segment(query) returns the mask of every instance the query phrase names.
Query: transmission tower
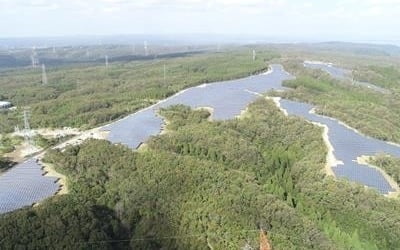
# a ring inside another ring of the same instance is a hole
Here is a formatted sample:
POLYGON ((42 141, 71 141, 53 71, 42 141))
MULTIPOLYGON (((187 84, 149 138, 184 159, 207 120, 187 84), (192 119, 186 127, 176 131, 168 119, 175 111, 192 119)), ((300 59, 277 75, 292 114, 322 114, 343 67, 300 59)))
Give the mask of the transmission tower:
POLYGON ((30 145, 33 145, 32 140, 32 134, 29 122, 30 114, 30 110, 29 108, 25 108, 23 112, 24 124, 24 134, 25 142, 30 145))
POLYGON ((166 66, 165 63, 163 68, 164 70, 164 86, 166 83, 166 66))
POLYGON ((105 65, 107 69, 109 64, 108 58, 108 55, 106 55, 105 58, 105 65))
POLYGON ((45 64, 42 64, 42 84, 47 85, 48 82, 47 77, 46 69, 45 64))
POLYGON ((144 41, 144 48, 145 56, 148 56, 148 45, 147 41, 144 41))
POLYGON ((30 56, 31 60, 31 64, 32 68, 35 68, 36 66, 36 59, 34 55, 33 54, 30 56))
POLYGON ((36 68, 36 67, 39 63, 39 61, 37 57, 36 49, 37 48, 33 47, 32 48, 31 60, 32 68, 36 68))

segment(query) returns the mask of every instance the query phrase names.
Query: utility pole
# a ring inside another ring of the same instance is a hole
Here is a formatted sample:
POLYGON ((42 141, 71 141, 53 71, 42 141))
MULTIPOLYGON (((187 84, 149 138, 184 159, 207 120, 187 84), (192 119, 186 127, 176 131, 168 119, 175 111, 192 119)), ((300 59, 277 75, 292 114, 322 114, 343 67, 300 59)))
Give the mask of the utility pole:
POLYGON ((42 64, 42 84, 47 85, 48 82, 47 77, 46 69, 45 64, 42 64))
POLYGON ((164 70, 164 86, 166 83, 166 66, 165 63, 163 68, 164 70))
POLYGON ((148 56, 148 45, 147 41, 144 41, 144 50, 145 56, 148 56))
POLYGON ((32 68, 36 68, 36 67, 39 63, 39 59, 38 61, 36 50, 34 46, 32 49, 31 57, 30 55, 32 68))
POLYGON ((25 142, 30 145, 33 145, 31 136, 32 137, 30 125, 29 123, 30 113, 29 107, 25 108, 24 108, 23 114, 24 122, 24 134, 25 142))
POLYGON ((253 48, 253 61, 257 60, 256 59, 256 52, 253 48))
POLYGON ((37 57, 36 48, 37 47, 32 47, 31 59, 32 67, 32 68, 36 68, 36 67, 39 63, 39 61, 37 57))
POLYGON ((105 58, 105 66, 107 69, 109 64, 108 59, 108 55, 106 55, 105 58))
POLYGON ((31 59, 31 64, 32 68, 35 68, 36 66, 36 59, 33 53, 30 57, 31 59))

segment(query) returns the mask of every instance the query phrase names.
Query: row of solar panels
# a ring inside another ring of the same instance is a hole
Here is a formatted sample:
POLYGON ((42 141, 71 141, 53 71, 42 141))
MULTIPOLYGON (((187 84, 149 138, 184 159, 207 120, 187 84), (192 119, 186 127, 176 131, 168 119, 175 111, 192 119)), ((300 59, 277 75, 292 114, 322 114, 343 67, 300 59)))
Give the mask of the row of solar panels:
POLYGON ((6 213, 26 206, 30 206, 35 203, 39 202, 53 195, 61 188, 57 182, 58 178, 44 176, 45 173, 37 160, 33 159, 29 159, 28 161, 18 164, 0 176, 0 213, 6 213))

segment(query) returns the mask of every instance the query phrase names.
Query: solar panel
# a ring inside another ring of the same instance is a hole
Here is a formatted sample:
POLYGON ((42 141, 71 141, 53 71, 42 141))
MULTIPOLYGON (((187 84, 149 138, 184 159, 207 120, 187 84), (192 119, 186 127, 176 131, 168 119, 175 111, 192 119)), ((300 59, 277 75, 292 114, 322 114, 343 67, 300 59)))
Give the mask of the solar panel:
POLYGON ((363 185, 377 189, 380 193, 385 194, 394 190, 384 177, 381 172, 376 169, 369 166, 359 164, 356 162, 357 158, 363 155, 372 156, 384 152, 400 158, 400 147, 366 136, 362 135, 347 127, 338 121, 331 118, 309 113, 313 106, 311 105, 283 99, 281 103, 282 108, 286 109, 288 114, 302 117, 310 121, 321 123, 327 125, 329 129, 328 133, 329 139, 334 149, 334 156, 345 164, 332 168, 337 177, 341 177, 363 184, 363 185))
MULTIPOLYGON (((166 107, 176 104, 184 104, 193 108, 202 107, 210 107, 214 109, 213 119, 218 120, 224 120, 233 118, 237 115, 250 103, 258 97, 253 92, 262 93, 274 89, 284 89, 281 84, 283 80, 294 78, 285 71, 281 65, 272 65, 272 73, 258 75, 236 80, 212 83, 207 85, 190 88, 159 103, 106 126, 102 129, 110 131, 108 139, 112 142, 124 144, 132 148, 136 148, 151 136, 159 134, 163 123, 162 118, 157 115, 157 110, 162 107, 166 107)), ((329 128, 329 135, 331 143, 335 149, 334 153, 337 159, 343 161, 344 165, 333 168, 336 175, 365 185, 376 189, 383 194, 393 191, 390 185, 378 170, 353 162, 360 155, 373 155, 380 152, 385 152, 400 157, 400 148, 375 139, 360 135, 349 129, 332 119, 308 113, 312 106, 307 104, 285 100, 281 100, 282 107, 287 110, 289 114, 300 116, 308 120, 326 124, 329 128)), ((5 213, 22 207, 31 205, 55 194, 60 187, 56 182, 57 178, 43 176, 43 171, 38 163, 33 158, 23 163, 17 165, 0 176, 0 213, 5 213)), ((345 74, 341 71, 329 68, 335 74, 345 74)))
POLYGON ((31 205, 55 194, 58 190, 59 186, 56 182, 58 178, 43 176, 43 171, 41 166, 37 163, 35 159, 30 159, 27 161, 19 164, 4 173, 0 177, 0 213, 4 213, 12 211, 22 207, 31 205))
POLYGON ((204 107, 209 107, 213 108, 213 119, 218 120, 224 120, 233 118, 241 113, 246 106, 258 97, 253 92, 262 93, 272 89, 282 89, 281 81, 293 78, 283 69, 282 65, 272 65, 273 72, 269 74, 262 74, 241 79, 212 83, 201 86, 190 88, 159 103, 151 107, 131 115, 126 118, 106 126, 104 130, 110 131, 108 138, 111 142, 124 144, 132 148, 137 148, 141 143, 146 141, 150 136, 159 134, 163 123, 162 118, 156 115, 158 109, 177 104, 183 104, 193 108, 204 107))

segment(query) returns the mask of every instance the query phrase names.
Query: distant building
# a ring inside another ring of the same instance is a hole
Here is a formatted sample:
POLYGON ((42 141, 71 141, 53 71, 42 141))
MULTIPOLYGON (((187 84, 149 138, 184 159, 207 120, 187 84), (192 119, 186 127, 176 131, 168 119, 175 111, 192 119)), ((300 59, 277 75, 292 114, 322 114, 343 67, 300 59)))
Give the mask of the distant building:
POLYGON ((7 109, 12 107, 12 104, 10 102, 4 101, 0 101, 0 109, 7 109))

